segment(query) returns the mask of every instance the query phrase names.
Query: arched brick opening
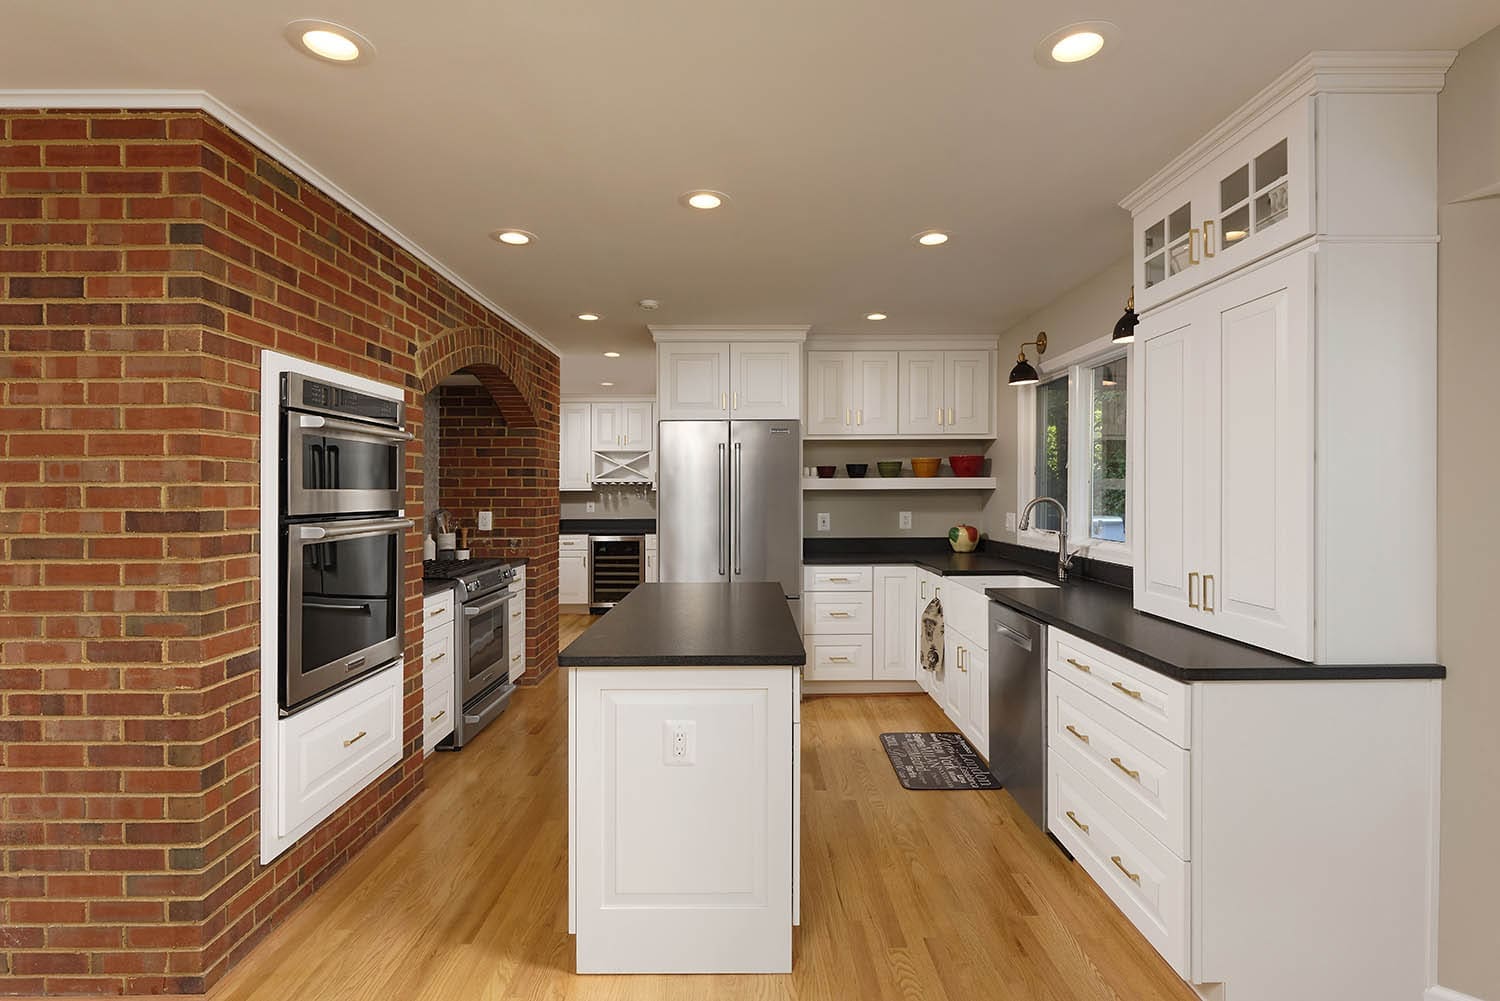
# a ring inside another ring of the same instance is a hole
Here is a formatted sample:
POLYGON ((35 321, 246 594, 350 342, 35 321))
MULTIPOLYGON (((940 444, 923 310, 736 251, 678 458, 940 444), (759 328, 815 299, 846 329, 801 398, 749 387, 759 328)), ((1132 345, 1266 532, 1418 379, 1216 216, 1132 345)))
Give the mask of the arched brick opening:
POLYGON ((522 684, 533 684, 550 674, 557 664, 557 568, 560 503, 558 488, 559 420, 558 358, 513 327, 458 326, 442 330, 418 345, 414 388, 418 408, 445 377, 461 370, 478 378, 481 388, 445 393, 443 405, 455 418, 439 428, 444 445, 438 501, 472 528, 480 510, 493 511, 494 531, 472 535, 471 547, 476 557, 524 557, 527 562, 527 665, 522 684))

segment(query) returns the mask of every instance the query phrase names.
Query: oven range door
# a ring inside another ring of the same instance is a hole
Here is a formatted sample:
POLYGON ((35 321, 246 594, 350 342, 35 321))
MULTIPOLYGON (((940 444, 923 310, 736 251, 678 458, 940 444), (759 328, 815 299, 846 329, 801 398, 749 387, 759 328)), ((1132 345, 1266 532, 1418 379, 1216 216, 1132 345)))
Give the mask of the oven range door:
POLYGON ((402 570, 405 534, 414 524, 405 518, 376 519, 287 525, 282 534, 284 578, 282 596, 283 631, 280 680, 280 703, 284 714, 297 710, 316 698, 403 656, 403 603, 402 570))
POLYGON ((490 595, 478 597, 461 606, 461 623, 458 630, 457 644, 461 653, 459 674, 456 679, 460 705, 468 705, 497 681, 508 680, 509 631, 509 611, 510 593, 508 587, 502 587, 490 595))
POLYGON ((404 447, 413 436, 403 429, 292 411, 284 411, 283 514, 290 517, 396 511, 404 507, 404 447))

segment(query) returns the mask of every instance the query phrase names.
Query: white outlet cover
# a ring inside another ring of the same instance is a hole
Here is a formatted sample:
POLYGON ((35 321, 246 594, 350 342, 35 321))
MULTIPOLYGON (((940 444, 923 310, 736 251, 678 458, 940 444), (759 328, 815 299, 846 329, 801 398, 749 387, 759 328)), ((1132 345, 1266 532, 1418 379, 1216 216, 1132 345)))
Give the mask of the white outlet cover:
POLYGON ((1012 532, 1016 531, 1017 525, 1017 516, 1016 512, 1007 512, 1005 518, 1005 529, 1012 532))
POLYGON ((663 764, 669 766, 688 766, 696 763, 696 720, 663 720, 663 764))
POLYGON ((817 531, 824 532, 831 530, 831 517, 829 513, 821 512, 816 515, 817 521, 817 531))
POLYGON ((899 529, 908 530, 912 529, 912 512, 908 511, 901 511, 898 515, 898 523, 899 529))
POLYGON ((588 501, 585 505, 585 509, 586 513, 595 513, 596 509, 596 503, 593 501, 588 501))
POLYGON ((477 519, 477 526, 480 531, 491 531, 493 528, 493 512, 487 510, 478 512, 477 519))

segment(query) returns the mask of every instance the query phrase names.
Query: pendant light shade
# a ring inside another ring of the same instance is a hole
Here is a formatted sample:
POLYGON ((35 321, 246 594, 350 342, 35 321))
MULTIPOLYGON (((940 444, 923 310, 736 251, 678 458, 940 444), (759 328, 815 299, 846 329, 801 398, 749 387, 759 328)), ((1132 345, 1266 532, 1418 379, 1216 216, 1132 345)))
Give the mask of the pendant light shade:
POLYGON ((1112 342, 1118 344, 1133 342, 1135 328, 1139 322, 1139 318, 1133 307, 1133 286, 1125 311, 1121 318, 1115 324, 1112 336, 1112 342))
POLYGON ((1017 362, 1009 374, 1008 384, 1013 387, 1019 387, 1037 384, 1040 380, 1037 369, 1029 363, 1024 350, 1026 346, 1036 346, 1038 357, 1045 352, 1047 341, 1047 336, 1045 332, 1039 332, 1035 341, 1023 343, 1018 354, 1017 362))

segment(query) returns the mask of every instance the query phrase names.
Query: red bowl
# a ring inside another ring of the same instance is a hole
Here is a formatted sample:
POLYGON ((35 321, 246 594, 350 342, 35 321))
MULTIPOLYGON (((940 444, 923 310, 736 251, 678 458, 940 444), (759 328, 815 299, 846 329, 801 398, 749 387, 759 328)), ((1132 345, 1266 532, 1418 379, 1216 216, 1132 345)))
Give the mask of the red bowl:
POLYGON ((956 455, 949 457, 949 463, 955 475, 961 477, 974 477, 982 475, 984 467, 985 457, 981 455, 956 455))

